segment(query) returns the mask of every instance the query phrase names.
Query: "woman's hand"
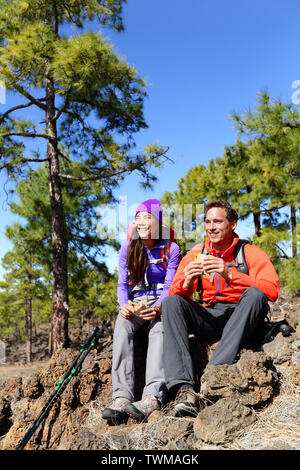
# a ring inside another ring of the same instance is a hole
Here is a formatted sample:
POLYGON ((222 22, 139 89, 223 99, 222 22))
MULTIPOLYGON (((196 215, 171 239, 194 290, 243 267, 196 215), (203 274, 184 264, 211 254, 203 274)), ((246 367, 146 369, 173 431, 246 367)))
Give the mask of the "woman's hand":
POLYGON ((133 316, 134 314, 134 309, 131 305, 127 304, 125 304, 121 307, 120 312, 121 316, 127 319, 133 316))
POLYGON ((139 316, 141 318, 144 320, 154 320, 159 317, 160 313, 161 315, 161 310, 159 306, 154 306, 156 307, 145 308, 147 309, 142 310, 139 316))
MULTIPOLYGON (((156 307, 145 308, 140 312, 139 317, 143 319, 144 320, 153 320, 155 319, 161 314, 161 310, 159 306, 154 306, 156 307)), ((120 312, 121 316, 127 319, 131 318, 134 314, 134 307, 129 304, 125 304, 121 307, 120 312)))

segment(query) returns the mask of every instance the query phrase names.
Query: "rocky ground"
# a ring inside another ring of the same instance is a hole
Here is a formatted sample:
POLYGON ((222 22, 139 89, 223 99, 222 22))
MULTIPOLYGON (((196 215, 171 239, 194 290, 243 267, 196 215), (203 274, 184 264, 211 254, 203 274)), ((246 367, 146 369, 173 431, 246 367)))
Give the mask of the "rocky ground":
MULTIPOLYGON (((279 332, 273 340, 254 350, 244 350, 234 365, 206 366, 206 349, 201 345, 191 342, 201 383, 201 393, 207 405, 194 418, 175 418, 172 414, 172 403, 168 403, 162 410, 154 412, 145 423, 136 424, 131 418, 124 424, 110 427, 101 417, 102 410, 111 402, 111 379, 112 335, 106 335, 86 358, 79 374, 74 376, 53 407, 45 421, 40 425, 24 449, 41 450, 203 450, 300 450, 300 297, 284 291, 277 302, 271 306, 272 320, 276 322, 284 319, 295 329, 288 337, 279 332)), ((93 327, 86 323, 83 328, 74 328, 71 335, 73 348, 61 351, 47 359, 47 334, 40 334, 34 362, 24 365, 24 346, 19 345, 12 350, 8 339, 8 360, 14 361, 0 366, 0 450, 11 450, 16 448, 37 416, 79 350, 81 344, 93 327)), ((138 396, 143 385, 144 349, 145 337, 141 336, 136 346, 136 392, 138 396)))

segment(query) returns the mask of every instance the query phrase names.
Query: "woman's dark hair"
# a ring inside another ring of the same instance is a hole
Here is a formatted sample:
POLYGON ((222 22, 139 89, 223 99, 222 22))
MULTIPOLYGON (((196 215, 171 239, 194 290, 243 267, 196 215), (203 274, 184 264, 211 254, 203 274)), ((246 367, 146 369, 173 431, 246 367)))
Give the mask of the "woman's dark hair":
MULTIPOLYGON (((130 284, 135 285, 144 279, 145 272, 148 264, 148 259, 146 251, 145 246, 137 231, 135 226, 131 236, 131 237, 127 252, 127 263, 130 279, 130 284)), ((156 239, 156 243, 160 242, 162 238, 162 225, 159 221, 159 231, 156 239)))

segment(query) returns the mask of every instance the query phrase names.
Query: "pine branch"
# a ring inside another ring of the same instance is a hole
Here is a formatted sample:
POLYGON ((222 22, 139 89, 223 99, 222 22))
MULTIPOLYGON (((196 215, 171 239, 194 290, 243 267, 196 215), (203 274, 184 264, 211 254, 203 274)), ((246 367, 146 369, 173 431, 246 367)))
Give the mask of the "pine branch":
POLYGON ((280 246, 276 243, 276 247, 283 253, 283 257, 286 259, 290 259, 290 258, 280 246))
MULTIPOLYGON (((80 181, 84 182, 85 181, 96 181, 102 179, 110 178, 114 177, 119 176, 125 173, 129 173, 134 170, 139 170, 143 168, 147 164, 148 164, 151 159, 150 158, 145 161, 143 161, 138 164, 133 168, 128 167, 114 172, 109 171, 105 168, 101 169, 99 174, 91 176, 92 175, 83 177, 75 176, 69 174, 65 174, 59 173, 58 177, 64 178, 69 180, 80 181)), ((155 158, 159 158, 160 156, 164 156, 168 160, 172 162, 172 159, 166 156, 165 153, 170 149, 168 147, 156 155, 155 154, 155 158)))
POLYGON ((48 139, 48 136, 45 134, 34 133, 18 132, 7 132, 3 133, 0 133, 0 138, 7 137, 16 136, 23 137, 34 138, 38 137, 41 138, 48 139))
POLYGON ((294 178, 299 179, 300 179, 300 173, 293 170, 290 170, 289 174, 294 178))
POLYGON ((30 94, 23 88, 19 85, 18 84, 14 84, 15 89, 21 94, 27 98, 32 104, 34 104, 45 111, 46 111, 47 107, 46 105, 42 103, 42 100, 40 100, 34 97, 30 94))
MULTIPOLYGON (((96 181, 104 178, 104 172, 98 175, 83 177, 79 177, 67 174, 63 174, 59 173, 58 176, 69 180, 80 181, 84 182, 87 181, 96 181)), ((118 173, 112 174, 111 173, 110 177, 115 176, 129 170, 123 170, 118 173)))
POLYGON ((289 122, 282 122, 282 125, 283 127, 287 127, 293 129, 299 129, 300 127, 300 123, 293 122, 295 123, 289 122))
MULTIPOLYGON (((40 159, 28 158, 23 158, 25 157, 18 159, 18 164, 23 163, 30 163, 34 162, 36 163, 40 163, 45 162, 50 160, 47 158, 40 159)), ((7 163, 0 166, 0 171, 4 169, 10 168, 11 167, 11 163, 7 163)))
POLYGON ((88 133, 89 131, 89 130, 86 126, 84 121, 79 114, 73 112, 69 110, 65 110, 66 114, 67 114, 71 116, 75 119, 79 121, 81 123, 83 130, 87 131, 88 133))
POLYGON ((12 108, 5 112, 2 116, 0 120, 0 123, 4 121, 7 116, 11 113, 19 109, 23 109, 32 106, 33 104, 31 101, 30 103, 22 105, 19 105, 12 108))
POLYGON ((24 158, 20 159, 20 162, 25 163, 33 162, 37 162, 37 163, 49 161, 49 158, 41 158, 43 159, 35 158, 37 159, 33 158, 24 158))
POLYGON ((66 156, 58 149, 57 150, 58 154, 64 159, 68 162, 70 162, 70 159, 66 156))
POLYGON ((72 89, 72 85, 69 85, 69 86, 66 91, 65 95, 65 99, 63 104, 58 110, 56 114, 53 119, 55 120, 53 121, 57 121, 63 112, 66 110, 67 106, 68 106, 70 93, 72 89))
POLYGON ((82 248, 81 248, 80 244, 76 243, 74 239, 72 239, 71 242, 76 249, 81 252, 86 259, 95 267, 103 267, 103 264, 105 263, 101 263, 97 261, 92 257, 87 254, 86 250, 85 250, 82 248))

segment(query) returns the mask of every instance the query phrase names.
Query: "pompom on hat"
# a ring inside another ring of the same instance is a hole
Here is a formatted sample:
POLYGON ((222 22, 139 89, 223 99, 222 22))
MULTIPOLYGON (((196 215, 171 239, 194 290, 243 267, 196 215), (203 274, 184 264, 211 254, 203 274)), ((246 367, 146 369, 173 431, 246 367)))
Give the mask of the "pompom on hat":
POLYGON ((161 222, 162 222, 162 217, 163 213, 161 205, 158 199, 149 199, 139 204, 136 210, 135 216, 140 212, 144 211, 149 213, 153 215, 161 222))

